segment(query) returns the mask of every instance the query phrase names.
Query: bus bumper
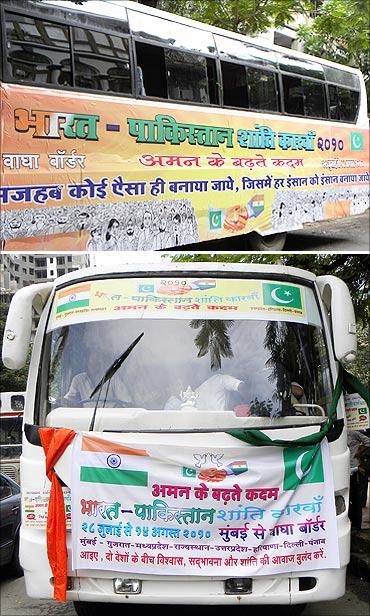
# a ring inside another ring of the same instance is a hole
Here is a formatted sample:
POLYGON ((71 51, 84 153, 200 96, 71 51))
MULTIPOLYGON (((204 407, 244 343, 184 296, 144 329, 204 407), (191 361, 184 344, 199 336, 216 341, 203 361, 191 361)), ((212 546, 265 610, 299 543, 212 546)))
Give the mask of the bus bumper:
MULTIPOLYGON (((135 578, 134 574, 106 572, 99 572, 96 577, 75 576, 71 569, 68 573, 70 590, 67 591, 67 601, 74 601, 149 604, 182 604, 229 605, 296 604, 335 600, 345 593, 346 568, 350 558, 350 524, 346 515, 337 516, 338 537, 340 560, 340 568, 280 574, 276 576, 257 576, 252 579, 251 590, 246 594, 225 594, 225 578, 208 577, 137 576, 142 582, 141 594, 116 594, 114 590, 113 579, 117 577, 121 578, 135 578)), ((26 592, 31 597, 45 599, 53 599, 53 580, 46 553, 45 532, 38 529, 21 529, 21 562, 25 575, 26 592)), ((67 539, 69 557, 67 562, 71 563, 71 536, 68 532, 67 539)))

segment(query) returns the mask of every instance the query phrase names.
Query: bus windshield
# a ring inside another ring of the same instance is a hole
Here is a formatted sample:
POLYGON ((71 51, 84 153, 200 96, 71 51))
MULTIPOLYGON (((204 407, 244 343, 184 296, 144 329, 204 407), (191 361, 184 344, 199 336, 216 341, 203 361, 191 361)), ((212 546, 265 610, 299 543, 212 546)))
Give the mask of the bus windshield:
MULTIPOLYGON (((197 411, 230 411, 239 416, 252 416, 276 418, 294 415, 326 415, 330 401, 330 385, 327 351, 312 291, 306 288, 306 311, 311 322, 299 322, 299 317, 284 316, 278 319, 275 313, 256 318, 210 318, 188 318, 190 313, 178 318, 138 318, 133 310, 129 318, 125 318, 115 310, 115 318, 98 319, 96 315, 97 307, 78 307, 73 317, 67 317, 62 304, 69 291, 62 291, 55 300, 55 316, 62 314, 66 324, 57 326, 57 321, 49 328, 44 349, 41 395, 42 416, 59 407, 80 408, 98 406, 170 411, 179 411, 193 407, 197 411), (116 372, 101 385, 97 387, 113 363, 136 341, 135 345, 116 372)), ((76 295, 85 293, 81 287, 71 289, 72 302, 76 302, 76 295)), ((229 281, 217 281, 227 291, 229 281)), ((280 297, 285 285, 275 285, 280 297)), ((251 281, 238 282, 239 287, 250 285, 251 281)), ((117 281, 112 283, 121 287, 126 282, 117 281)))

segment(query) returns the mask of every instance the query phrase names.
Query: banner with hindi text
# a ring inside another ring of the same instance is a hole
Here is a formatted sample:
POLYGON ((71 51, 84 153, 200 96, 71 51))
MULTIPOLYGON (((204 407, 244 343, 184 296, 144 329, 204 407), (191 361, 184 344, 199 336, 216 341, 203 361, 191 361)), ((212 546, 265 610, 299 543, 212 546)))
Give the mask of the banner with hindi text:
POLYGON ((1 120, 1 182, 0 195, 2 239, 6 250, 157 250, 257 231, 264 235, 301 228, 304 223, 359 214, 368 208, 369 150, 368 131, 344 124, 246 111, 194 107, 166 102, 143 101, 85 93, 77 93, 9 84, 0 88, 3 104, 1 120))
POLYGON ((314 447, 300 447, 285 449, 272 447, 256 448, 238 444, 229 436, 218 436, 217 445, 197 446, 197 438, 190 444, 159 444, 147 438, 145 443, 125 442, 124 437, 113 440, 84 433, 75 438, 73 457, 75 469, 72 486, 72 524, 73 568, 80 575, 91 575, 93 570, 115 571, 130 574, 244 576, 272 575, 284 572, 302 572, 339 567, 338 543, 332 472, 327 440, 314 447))

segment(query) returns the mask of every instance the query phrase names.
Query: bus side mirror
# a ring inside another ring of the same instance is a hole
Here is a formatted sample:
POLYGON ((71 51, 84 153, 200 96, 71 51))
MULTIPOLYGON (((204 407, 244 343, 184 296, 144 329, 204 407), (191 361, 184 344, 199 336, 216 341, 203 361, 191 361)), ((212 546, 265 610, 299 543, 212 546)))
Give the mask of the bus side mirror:
POLYGON ((40 314, 53 287, 53 283, 49 282, 27 286, 21 289, 16 292, 11 302, 8 313, 3 337, 2 358, 4 364, 7 368, 15 370, 24 367, 28 354, 32 331, 32 310, 33 308, 40 314))
POLYGON ((347 285, 340 279, 334 276, 329 275, 325 276, 318 276, 316 280, 319 288, 320 294, 330 316, 332 329, 334 352, 336 359, 343 364, 347 365, 355 361, 357 352, 356 320, 351 297, 347 285))

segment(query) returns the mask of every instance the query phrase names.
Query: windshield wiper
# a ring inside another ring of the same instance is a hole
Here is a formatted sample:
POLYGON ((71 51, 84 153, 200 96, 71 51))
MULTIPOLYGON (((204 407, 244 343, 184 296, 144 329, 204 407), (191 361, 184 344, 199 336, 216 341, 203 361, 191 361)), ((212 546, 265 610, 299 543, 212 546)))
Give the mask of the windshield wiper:
POLYGON ((102 389, 105 383, 108 381, 108 384, 105 399, 106 400, 111 379, 121 366, 144 335, 143 331, 131 344, 112 364, 106 371, 102 378, 96 386, 91 393, 89 397, 90 399, 98 392, 99 392, 90 424, 89 431, 92 431, 94 427, 96 414, 99 402, 102 389))

